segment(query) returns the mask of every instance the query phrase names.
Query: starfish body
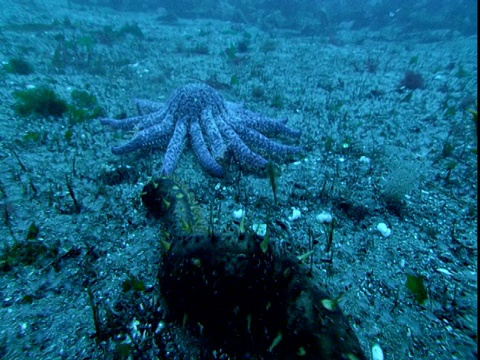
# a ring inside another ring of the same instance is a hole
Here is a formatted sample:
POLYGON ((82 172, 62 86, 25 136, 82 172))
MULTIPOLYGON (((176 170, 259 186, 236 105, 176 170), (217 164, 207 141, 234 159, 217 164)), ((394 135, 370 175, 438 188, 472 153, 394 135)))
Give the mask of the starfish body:
POLYGON ((300 136, 301 132, 286 126, 287 119, 278 120, 244 109, 243 105, 227 101, 213 88, 204 84, 189 84, 175 90, 165 103, 161 103, 144 100, 135 100, 140 115, 120 120, 106 118, 100 119, 101 123, 122 130, 137 130, 136 135, 127 143, 112 148, 112 154, 119 155, 142 149, 159 148, 166 149, 161 171, 162 175, 171 175, 175 169, 184 148, 189 143, 202 167, 214 176, 221 177, 225 175, 223 164, 228 159, 234 157, 241 166, 256 171, 264 169, 270 157, 276 158, 300 152, 301 147, 282 144, 267 136, 278 136, 293 140, 300 136))

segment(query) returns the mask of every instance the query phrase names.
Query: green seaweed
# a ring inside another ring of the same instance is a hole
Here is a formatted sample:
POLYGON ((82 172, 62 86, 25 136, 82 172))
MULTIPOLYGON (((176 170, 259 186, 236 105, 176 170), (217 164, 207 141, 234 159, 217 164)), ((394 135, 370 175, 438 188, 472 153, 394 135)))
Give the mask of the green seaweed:
POLYGON ((32 222, 28 229, 26 237, 26 240, 33 240, 37 239, 39 233, 39 229, 36 225, 34 221, 32 221, 32 222))
POLYGON ((273 100, 272 98, 271 106, 274 108, 278 109, 282 109, 284 106, 284 101, 282 95, 278 94, 275 94, 273 100))
POLYGON ((14 110, 17 115, 25 116, 34 115, 45 117, 52 117, 57 118, 62 117, 64 113, 68 110, 68 105, 66 101, 62 99, 51 88, 44 86, 31 89, 15 91, 12 93, 16 101, 14 105, 14 110))
POLYGON ((137 38, 142 39, 145 37, 144 33, 136 23, 125 23, 120 29, 116 30, 113 26, 109 25, 104 26, 103 30, 96 33, 96 37, 99 42, 106 45, 112 45, 113 43, 126 37, 126 35, 131 35, 137 38))
POLYGON ((131 357, 131 355, 133 348, 131 344, 125 343, 120 343, 115 346, 115 353, 116 357, 114 358, 123 359, 127 359, 131 357))
POLYGON ((449 141, 445 141, 445 142, 443 145, 441 154, 443 158, 446 158, 453 154, 455 148, 449 141))
POLYGON ((72 139, 73 133, 72 129, 68 129, 64 134, 65 140, 68 142, 72 139))
POLYGON ((76 40, 75 44, 71 43, 70 42, 70 46, 74 46, 77 45, 80 47, 86 48, 84 49, 88 52, 94 51, 93 50, 95 44, 95 40, 92 37, 88 36, 81 36, 76 40))
POLYGON ((410 92, 399 101, 403 103, 405 102, 409 102, 412 98, 413 96, 413 92, 410 92))
POLYGON ((20 75, 27 75, 33 73, 34 71, 33 65, 21 58, 13 58, 9 59, 8 63, 3 65, 4 70, 8 73, 20 75))
POLYGON ((22 138, 24 142, 38 142, 41 138, 43 134, 41 133, 43 132, 35 131, 27 131, 23 137, 24 138, 22 138))
POLYGON ((446 117, 450 118, 455 116, 457 112, 457 110, 456 106, 452 105, 454 106, 449 106, 445 111, 444 113, 446 117))
POLYGON ((92 94, 86 91, 82 90, 73 90, 71 93, 71 97, 72 101, 69 105, 68 110, 68 114, 69 121, 73 124, 85 122, 85 121, 99 117, 102 113, 102 109, 99 107, 97 98, 92 94))
POLYGON ((236 44, 231 43, 229 47, 225 49, 225 54, 226 54, 228 59, 232 61, 235 60, 236 56, 237 49, 235 45, 236 44))
POLYGON ((412 56, 410 60, 409 59, 409 64, 412 65, 416 65, 418 63, 419 57, 417 56, 412 56))
MULTIPOLYGON (((478 104, 476 101, 475 104, 474 108, 471 108, 466 111, 471 115, 471 118, 475 126, 475 127, 477 134, 477 138, 478 136, 478 104)), ((478 150, 476 146, 470 149, 471 152, 475 154, 478 154, 478 150)))
MULTIPOLYGON (((69 103, 58 96, 53 89, 45 86, 40 86, 42 87, 31 89, 12 92, 16 101, 13 107, 16 114, 23 116, 35 115, 47 118, 50 117, 59 118, 66 115, 71 124, 76 124, 101 116, 104 111, 99 107, 97 98, 92 94, 86 91, 80 90, 73 90, 71 93, 71 102, 69 103)), ((41 134, 30 132, 25 135, 23 139, 26 141, 37 141, 41 134)), ((71 134, 66 134, 66 138, 71 138, 71 134)))
POLYGON ((129 34, 135 37, 144 39, 144 34, 140 28, 137 23, 127 23, 122 26, 119 31, 119 34, 129 34))
POLYGON ((45 262, 45 260, 55 259, 58 253, 58 248, 49 248, 43 241, 36 239, 32 239, 28 240, 16 241, 12 246, 4 246, 0 254, 0 271, 7 272, 19 266, 30 266, 41 267, 45 262))
POLYGON ((146 287, 144 281, 137 278, 130 274, 128 279, 122 282, 122 291, 125 292, 132 290, 136 292, 141 292, 145 291, 146 287))
POLYGON ((471 108, 467 109, 467 111, 471 116, 471 118, 475 125, 476 127, 478 124, 478 105, 476 101, 475 104, 474 108, 471 108))
POLYGON ((415 301, 416 300, 418 304, 423 305, 428 298, 427 292, 424 284, 423 277, 420 275, 417 276, 408 274, 407 277, 406 285, 407 289, 411 291, 415 297, 415 301))
POLYGON ((231 77, 230 81, 230 85, 234 86, 239 85, 239 79, 237 75, 235 74, 234 73, 231 77))
POLYGON ((459 65, 459 67, 455 75, 459 78, 465 78, 469 76, 471 74, 462 66, 464 65, 459 65))
POLYGON ((267 164, 266 168, 272 190, 275 205, 276 203, 277 205, 277 183, 278 173, 276 169, 275 164, 271 161, 270 160, 267 164))

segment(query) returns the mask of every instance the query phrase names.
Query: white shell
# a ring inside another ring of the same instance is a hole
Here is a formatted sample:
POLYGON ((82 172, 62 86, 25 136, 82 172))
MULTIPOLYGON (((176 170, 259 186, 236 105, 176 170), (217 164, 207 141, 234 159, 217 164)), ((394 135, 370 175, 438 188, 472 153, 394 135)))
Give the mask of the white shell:
POLYGON ((372 360, 384 360, 384 357, 383 352, 379 344, 374 344, 372 347, 372 360))
POLYGON ((233 211, 233 218, 237 219, 241 219, 242 218, 244 214, 244 210, 243 209, 239 209, 235 211, 233 211))
POLYGON ((381 222, 377 224, 377 230, 385 237, 387 237, 391 235, 392 231, 385 223, 381 222))
POLYGON ((365 156, 361 156, 359 159, 360 162, 368 164, 369 162, 370 164, 371 159, 365 156))

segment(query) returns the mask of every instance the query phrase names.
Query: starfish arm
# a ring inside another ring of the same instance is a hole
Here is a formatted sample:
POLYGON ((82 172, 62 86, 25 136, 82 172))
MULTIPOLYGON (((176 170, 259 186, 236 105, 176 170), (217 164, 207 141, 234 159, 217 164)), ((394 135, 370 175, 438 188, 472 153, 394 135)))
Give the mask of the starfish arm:
POLYGON ((173 134, 168 144, 164 159, 163 166, 162 164, 161 174, 167 176, 172 174, 177 164, 181 154, 184 148, 186 143, 187 131, 187 117, 185 116, 177 121, 174 129, 173 134))
POLYGON ((250 169, 263 169, 267 165, 268 161, 263 157, 252 150, 243 142, 241 140, 238 135, 231 141, 231 149, 233 150, 235 157, 239 162, 243 166, 250 169))
POLYGON ((223 177, 225 174, 223 167, 217 162, 210 152, 205 141, 200 124, 198 119, 193 119, 190 128, 190 139, 192 147, 200 164, 204 168, 213 175, 217 177, 223 177))
POLYGON ((153 113, 149 113, 149 114, 143 116, 142 120, 137 126, 138 129, 141 130, 157 125, 165 126, 164 123, 168 123, 171 119, 173 125, 173 116, 166 109, 162 109, 153 113))
POLYGON ((216 159, 223 159, 227 148, 225 142, 217 125, 215 117, 213 115, 212 110, 213 109, 209 108, 202 111, 199 123, 201 130, 205 137, 207 145, 210 149, 212 156, 216 159))
POLYGON ((280 120, 275 120, 268 118, 260 118, 246 121, 246 125, 265 134, 279 135, 287 138, 296 139, 300 137, 302 133, 300 130, 294 129, 286 125, 287 118, 280 120))
POLYGON ((112 153, 115 155, 122 155, 133 151, 152 148, 160 148, 164 147, 168 144, 169 138, 170 133, 163 128, 159 126, 153 126, 138 133, 128 142, 122 145, 112 148, 112 153))
POLYGON ((134 116, 136 117, 132 117, 124 119, 119 119, 121 120, 110 118, 101 118, 100 121, 102 125, 106 125, 110 126, 115 129, 126 130, 130 130, 132 129, 138 124, 142 121, 143 116, 134 116))
POLYGON ((217 122, 221 131, 223 136, 228 139, 228 147, 232 152, 240 164, 248 168, 264 168, 268 162, 265 158, 251 150, 241 139, 231 126, 222 118, 218 117, 217 122))
POLYGON ((112 153, 116 155, 120 155, 138 150, 150 148, 163 148, 167 146, 170 136, 173 131, 174 121, 172 116, 167 116, 164 123, 149 127, 137 133, 130 141, 123 145, 112 148, 112 153))
POLYGON ((258 118, 248 118, 245 122, 246 126, 250 127, 261 132, 265 134, 279 135, 288 138, 296 139, 300 137, 302 133, 300 130, 294 129, 286 125, 287 118, 280 120, 276 120, 265 117, 258 116, 258 118))
POLYGON ((244 126, 255 129, 264 134, 280 135, 289 138, 296 139, 300 137, 302 132, 299 130, 294 129, 286 125, 288 118, 284 118, 279 120, 270 118, 266 116, 239 107, 238 104, 234 104, 238 106, 234 106, 230 105, 229 109, 233 111, 233 116, 237 117, 244 126))
POLYGON ((271 154, 275 156, 284 156, 290 154, 294 154, 299 152, 302 150, 301 147, 282 144, 275 141, 267 137, 261 133, 256 130, 247 127, 236 125, 234 128, 237 133, 244 143, 266 154, 271 154))
POLYGON ((151 113, 144 115, 140 115, 119 120, 110 118, 104 118, 100 119, 101 125, 108 125, 115 129, 124 130, 130 130, 135 129, 142 130, 155 125, 162 123, 168 115, 168 112, 162 109, 162 110, 151 113))
POLYGON ((156 112, 164 108, 164 103, 157 102, 144 99, 134 99, 135 104, 137 108, 138 113, 141 115, 145 115, 151 113, 156 112))

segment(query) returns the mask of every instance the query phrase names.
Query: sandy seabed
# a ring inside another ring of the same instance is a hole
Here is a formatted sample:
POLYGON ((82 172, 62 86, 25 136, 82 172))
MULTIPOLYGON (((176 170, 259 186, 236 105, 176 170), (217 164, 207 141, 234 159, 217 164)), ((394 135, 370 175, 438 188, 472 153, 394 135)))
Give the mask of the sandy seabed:
MULTIPOLYGON (((293 32, 207 19, 166 21, 161 10, 155 13, 118 12, 111 9, 75 6, 60 0, 31 5, 8 1, 0 17, 0 60, 6 65, 12 58, 21 58, 33 65, 34 72, 25 76, 0 70, 0 186, 2 219, 0 223, 1 265, 0 357, 7 359, 38 358, 110 358, 109 351, 122 343, 135 344, 134 350, 147 358, 160 355, 147 334, 154 330, 142 327, 148 307, 156 304, 158 260, 161 252, 159 224, 147 216, 138 195, 164 159, 161 151, 139 152, 118 158, 109 149, 131 137, 102 127, 95 118, 77 122, 66 116, 61 118, 21 117, 14 110, 14 91, 45 85, 69 102, 73 90, 87 91, 98 99, 98 104, 107 115, 135 114, 133 97, 162 101, 175 89, 189 82, 202 81, 216 87, 228 100, 243 102, 247 108, 278 118, 289 117, 289 125, 304 131, 299 144, 306 150, 302 160, 282 165, 278 183, 278 202, 275 206, 268 178, 242 172, 233 164, 224 180, 206 175, 188 148, 182 156, 174 177, 192 194, 206 215, 213 209, 216 231, 239 228, 232 212, 245 208, 247 226, 266 222, 279 243, 296 256, 309 250, 309 231, 318 242, 314 249, 315 281, 325 284, 333 295, 343 294, 339 303, 368 355, 374 344, 379 344, 387 359, 476 359, 477 349, 477 135, 469 110, 477 107, 477 37, 446 30, 407 33, 393 27, 378 31, 352 30, 340 23, 329 36, 300 37, 293 32), (406 285, 408 275, 423 277, 428 299, 421 305, 406 285), (335 225, 331 250, 325 253, 329 227, 316 218, 323 211, 333 215, 335 225), (124 292, 121 284, 132 277, 140 279, 150 291, 138 293, 124 292), (112 326, 110 339, 95 339, 95 316, 112 326), (404 88, 406 71, 421 75, 424 83, 417 89, 404 88), (376 229, 383 222, 392 232, 387 238, 376 229), (292 208, 300 210, 300 218, 292 220, 292 208), (243 41, 246 49, 232 51, 243 41)), ((164 339, 172 359, 190 355, 198 344, 174 324, 164 324, 169 330, 164 339)))

